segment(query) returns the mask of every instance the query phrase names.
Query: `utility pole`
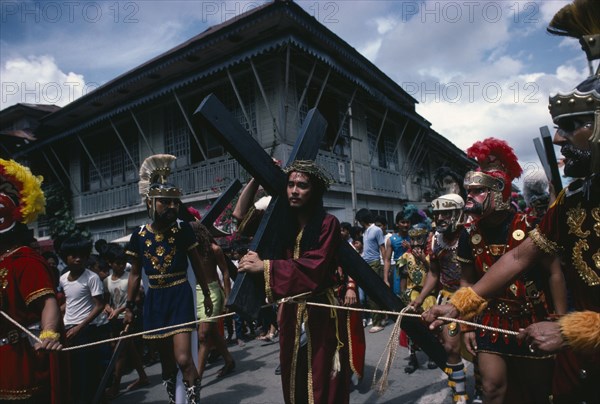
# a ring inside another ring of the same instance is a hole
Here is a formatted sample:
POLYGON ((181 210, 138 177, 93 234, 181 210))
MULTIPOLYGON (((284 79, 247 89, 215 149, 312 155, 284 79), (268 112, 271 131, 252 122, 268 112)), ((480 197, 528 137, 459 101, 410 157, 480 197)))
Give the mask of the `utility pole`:
POLYGON ((357 206, 357 199, 355 181, 355 169, 354 148, 353 143, 355 139, 353 135, 353 119, 352 108, 350 105, 348 108, 349 129, 350 145, 350 176, 351 186, 352 208, 352 219, 356 218, 357 206))

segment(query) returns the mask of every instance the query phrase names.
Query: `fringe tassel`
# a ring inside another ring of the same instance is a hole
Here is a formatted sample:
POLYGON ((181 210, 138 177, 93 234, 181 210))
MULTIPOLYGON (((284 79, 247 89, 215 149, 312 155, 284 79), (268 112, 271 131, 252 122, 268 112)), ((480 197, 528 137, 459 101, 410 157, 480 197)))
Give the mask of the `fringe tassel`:
POLYGON ((388 386, 388 378, 390 369, 396 355, 398 347, 398 341, 401 329, 401 323, 403 314, 409 309, 409 305, 401 310, 398 316, 386 347, 379 360, 376 366, 373 378, 372 387, 380 397, 384 393, 388 386), (381 377, 377 381, 377 371, 384 356, 385 356, 385 365, 381 377))
POLYGON ((333 362, 331 376, 332 379, 335 378, 340 371, 341 370, 341 366, 339 356, 339 349, 336 349, 333 359, 333 362))

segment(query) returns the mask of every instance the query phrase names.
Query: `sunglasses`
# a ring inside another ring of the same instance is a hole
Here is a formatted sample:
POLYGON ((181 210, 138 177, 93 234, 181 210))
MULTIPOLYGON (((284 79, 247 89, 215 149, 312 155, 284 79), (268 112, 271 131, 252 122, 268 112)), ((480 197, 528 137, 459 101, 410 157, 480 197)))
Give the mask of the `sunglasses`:
POLYGON ((594 123, 593 121, 582 121, 574 119, 571 120, 567 120, 560 122, 559 126, 556 127, 557 130, 562 137, 570 137, 574 135, 574 133, 583 128, 591 130, 593 129, 594 123))

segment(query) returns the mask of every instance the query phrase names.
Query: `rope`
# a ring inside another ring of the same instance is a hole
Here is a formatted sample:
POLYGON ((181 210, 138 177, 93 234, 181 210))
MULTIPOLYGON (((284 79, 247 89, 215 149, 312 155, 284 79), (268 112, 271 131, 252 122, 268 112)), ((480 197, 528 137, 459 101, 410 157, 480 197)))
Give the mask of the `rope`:
POLYGON ((197 320, 181 324, 168 326, 151 330, 148 330, 136 333, 124 335, 119 337, 111 338, 103 340, 85 344, 63 348, 62 351, 71 351, 84 348, 120 340, 140 336, 147 334, 171 329, 175 328, 184 327, 190 325, 194 325, 203 322, 207 322, 213 319, 217 319, 226 317, 234 315, 236 313, 228 313, 217 316, 210 317, 202 320, 197 320))
POLYGON ((2 314, 5 318, 11 322, 24 332, 31 338, 37 342, 40 343, 42 342, 38 337, 31 332, 31 331, 24 327, 15 320, 11 318, 8 314, 1 310, 0 309, 0 314, 2 314))
MULTIPOLYGON (((62 351, 71 351, 88 347, 135 337, 157 332, 196 324, 234 315, 236 313, 227 313, 217 316, 213 316, 203 320, 197 320, 181 324, 175 325, 134 333, 81 345, 63 348, 62 351)), ((399 313, 392 311, 374 310, 359 308, 335 305, 304 301, 307 305, 338 309, 350 311, 355 311, 384 314, 394 316, 398 316, 392 335, 393 335, 397 327, 399 332, 401 321, 403 317, 412 317, 421 318, 420 314, 405 312, 410 308, 406 307, 399 313)), ((445 317, 438 317, 439 320, 450 322, 454 322, 494 332, 516 336, 520 333, 515 331, 487 326, 463 320, 445 317)), ((36 335, 13 319, 7 314, 0 309, 0 313, 7 319, 36 342, 41 343, 41 341, 36 335)), ((276 303, 298 303, 297 299, 311 295, 311 291, 293 296, 280 299, 276 303)), ((267 307, 272 304, 267 304, 262 307, 267 307)), ((388 357, 393 353, 389 352, 388 357)), ((391 360, 395 355, 394 351, 391 360)))
POLYGON ((371 388, 375 389, 378 395, 382 395, 388 387, 388 381, 389 371, 396 355, 399 344, 398 343, 401 328, 400 326, 403 316, 408 309, 408 306, 403 308, 397 318, 388 341, 387 345, 378 362, 375 369, 371 388), (385 366, 384 366, 382 375, 378 381, 376 381, 377 371, 384 356, 386 357, 385 366))
MULTIPOLYGON (((507 330, 499 328, 492 327, 464 320, 441 316, 436 319, 448 322, 453 322, 468 325, 476 328, 480 328, 489 331, 515 336, 519 335, 519 332, 511 330, 507 330)), ((333 306, 339 309, 351 311, 357 311, 375 313, 397 316, 399 316, 398 312, 391 311, 375 310, 366 309, 349 307, 343 306, 333 306)), ((421 318, 421 315, 416 313, 402 313, 402 317, 408 317, 421 318)), ((307 306, 308 305, 327 307, 331 307, 325 304, 312 302, 307 302, 307 306)))

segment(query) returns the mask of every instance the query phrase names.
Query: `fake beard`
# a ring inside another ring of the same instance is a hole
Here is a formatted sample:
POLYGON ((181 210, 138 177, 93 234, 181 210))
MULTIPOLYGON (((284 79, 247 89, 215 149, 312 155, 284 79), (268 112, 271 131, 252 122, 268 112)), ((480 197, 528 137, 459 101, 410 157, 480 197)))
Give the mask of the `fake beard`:
POLYGON ((483 204, 471 200, 469 201, 472 205, 467 207, 466 205, 464 209, 465 214, 477 216, 481 216, 483 213, 483 204))
POLYGON ((170 208, 165 210, 161 213, 155 213, 155 221, 163 223, 170 223, 176 220, 178 211, 175 209, 170 208))
POLYGON ((567 144, 561 148, 561 152, 565 159, 564 174, 572 178, 586 177, 590 173, 591 157, 591 151, 582 150, 575 147, 573 145, 567 144))
POLYGON ((471 202, 472 206, 469 207, 465 206, 464 211, 465 215, 470 216, 472 219, 479 220, 486 216, 494 210, 490 203, 491 195, 489 195, 482 204, 472 200, 468 200, 468 202, 471 202))
POLYGON ((452 226, 451 222, 449 221, 444 220, 442 221, 438 221, 436 224, 436 229, 441 233, 446 233, 451 232, 452 226))

